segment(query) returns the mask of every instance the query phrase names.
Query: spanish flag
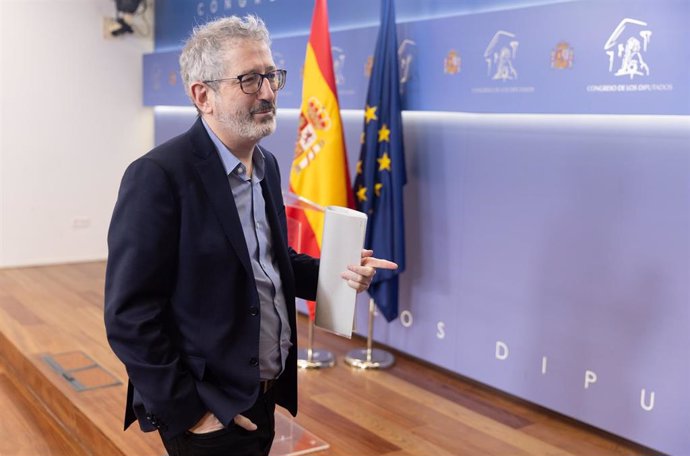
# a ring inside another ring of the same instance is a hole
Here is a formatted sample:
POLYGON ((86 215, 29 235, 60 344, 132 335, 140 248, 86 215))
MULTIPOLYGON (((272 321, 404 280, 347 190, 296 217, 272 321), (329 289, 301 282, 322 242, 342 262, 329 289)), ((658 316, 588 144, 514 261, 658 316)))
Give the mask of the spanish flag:
MULTIPOLYGON (((319 206, 335 205, 349 207, 353 207, 353 195, 350 184, 346 152, 334 73, 328 24, 327 0, 316 0, 314 9, 310 36, 307 46, 303 75, 302 101, 294 160, 290 174, 290 191, 304 201, 314 203, 319 206)), ((290 233, 290 239, 299 239, 299 251, 316 257, 320 256, 324 218, 324 213, 317 210, 300 208, 296 205, 287 205, 287 217, 292 220, 289 226, 300 231, 290 233)), ((313 305, 310 309, 313 318, 313 305)))

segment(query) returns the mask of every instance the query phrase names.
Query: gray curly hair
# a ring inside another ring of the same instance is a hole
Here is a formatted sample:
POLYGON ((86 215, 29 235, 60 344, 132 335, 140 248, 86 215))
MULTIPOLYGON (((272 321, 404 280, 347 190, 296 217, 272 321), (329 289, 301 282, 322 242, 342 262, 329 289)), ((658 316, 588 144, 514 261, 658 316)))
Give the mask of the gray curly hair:
POLYGON ((269 33, 263 20, 254 15, 248 15, 242 18, 237 16, 223 17, 194 28, 191 35, 186 42, 179 59, 180 70, 187 95, 191 97, 189 86, 196 81, 201 81, 219 79, 225 76, 225 66, 224 53, 231 46, 239 41, 248 40, 263 41, 269 48, 271 43, 269 33))

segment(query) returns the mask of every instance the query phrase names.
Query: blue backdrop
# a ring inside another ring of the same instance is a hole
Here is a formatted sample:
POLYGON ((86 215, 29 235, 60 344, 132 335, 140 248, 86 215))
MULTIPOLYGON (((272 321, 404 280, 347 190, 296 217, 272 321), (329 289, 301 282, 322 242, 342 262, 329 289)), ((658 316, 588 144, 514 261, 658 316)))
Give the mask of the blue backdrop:
MULTIPOLYGON (((525 113, 690 114, 690 68, 687 64, 690 31, 686 26, 690 11, 690 3, 680 0, 595 0, 567 2, 527 8, 458 15, 464 2, 440 2, 434 11, 453 15, 400 23, 398 31, 404 110, 525 113)), ((360 26, 332 33, 333 55, 341 108, 362 109, 378 26, 360 26)), ((186 106, 188 102, 180 86, 177 61, 179 49, 161 50, 145 58, 145 104, 186 106)), ((276 63, 288 70, 288 84, 281 96, 282 107, 299 108, 301 101, 301 74, 308 35, 274 37, 273 50, 276 63)), ((301 29, 298 24, 308 24, 309 0, 289 3, 293 14, 285 10, 287 2, 277 0, 271 4, 258 4, 256 10, 265 12, 268 21, 301 29), (303 8, 293 8, 295 3, 305 3, 303 8)), ((194 23, 208 16, 181 18, 183 8, 175 9, 167 5, 176 2, 162 2, 158 12, 156 33, 181 35, 174 41, 180 43, 194 23)), ((356 8, 342 18, 337 13, 345 2, 331 2, 331 19, 338 24, 359 19, 369 22, 372 3, 353 17, 356 8)), ((430 10, 434 2, 400 2, 409 15, 413 5, 424 5, 430 10)), ((253 9, 234 6, 227 12, 246 13, 253 9)), ((194 2, 183 2, 191 11, 194 2)))
MULTIPOLYGON (((408 182, 405 190, 408 268, 401 276, 400 318, 391 324, 377 316, 375 339, 450 370, 670 454, 689 454, 690 385, 690 280, 690 122, 688 2, 680 0, 589 0, 565 2, 397 1, 399 51, 404 81, 403 113, 408 182)), ((145 58, 146 104, 187 106, 177 73, 177 48, 194 24, 220 15, 256 12, 266 18, 274 33, 274 59, 289 71, 288 88, 280 94, 279 130, 263 143, 279 156, 286 184, 296 136, 302 65, 311 13, 310 0, 218 1, 212 14, 213 1, 157 1, 157 52, 145 58)), ((373 52, 379 1, 330 1, 332 40, 341 106, 358 111, 343 111, 351 175, 358 156, 367 78, 367 59, 373 52)), ((196 116, 191 108, 157 107, 155 141, 160 142, 186 129, 196 116)), ((360 302, 357 319, 361 333, 366 331, 366 302, 360 302)))

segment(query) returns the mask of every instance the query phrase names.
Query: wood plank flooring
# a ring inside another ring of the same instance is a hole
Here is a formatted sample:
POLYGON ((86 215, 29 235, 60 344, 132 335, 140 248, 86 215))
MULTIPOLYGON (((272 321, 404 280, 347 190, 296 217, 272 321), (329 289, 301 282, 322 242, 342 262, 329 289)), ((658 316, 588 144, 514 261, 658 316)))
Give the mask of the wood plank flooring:
MULTIPOLYGON (((39 267, 0 269, 0 411, 0 455, 5 456, 160 456, 165 453, 156 435, 142 433, 134 427, 123 433, 122 420, 126 378, 124 369, 107 345, 102 316, 104 262, 39 267), (44 362, 41 355, 82 351, 124 384, 77 392, 44 362), (36 397, 52 411, 47 413, 36 397)), ((358 371, 346 366, 342 359, 349 350, 365 346, 362 338, 348 340, 317 331, 314 346, 330 350, 339 358, 335 368, 300 371, 300 413, 295 421, 330 444, 330 449, 315 454, 326 456, 391 456, 530 455, 644 456, 661 454, 614 436, 400 354, 394 367, 384 371, 358 371)), ((300 345, 306 345, 306 318, 299 317, 300 345)))
POLYGON ((35 456, 39 455, 52 456, 84 456, 88 454, 59 424, 49 412, 25 389, 15 383, 0 365, 0 407, 2 419, 0 421, 0 455, 7 456, 35 456))

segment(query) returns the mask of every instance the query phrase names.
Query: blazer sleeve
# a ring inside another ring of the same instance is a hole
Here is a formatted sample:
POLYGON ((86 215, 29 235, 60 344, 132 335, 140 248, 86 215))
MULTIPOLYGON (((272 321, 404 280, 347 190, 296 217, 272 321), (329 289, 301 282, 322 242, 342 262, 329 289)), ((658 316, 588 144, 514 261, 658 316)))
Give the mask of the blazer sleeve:
POLYGON ((317 284, 318 280, 319 260, 308 255, 295 252, 291 247, 288 247, 295 278, 295 284, 296 296, 300 298, 312 301, 316 299, 317 284))
POLYGON ((193 378, 183 367, 173 341, 170 308, 175 279, 178 254, 179 207, 174 188, 168 175, 159 164, 148 158, 141 158, 130 165, 123 178, 108 234, 109 257, 107 261, 105 295, 105 323, 108 340, 114 352, 124 364, 131 382, 141 397, 150 423, 170 435, 181 433, 195 424, 207 410, 199 397, 193 378))

